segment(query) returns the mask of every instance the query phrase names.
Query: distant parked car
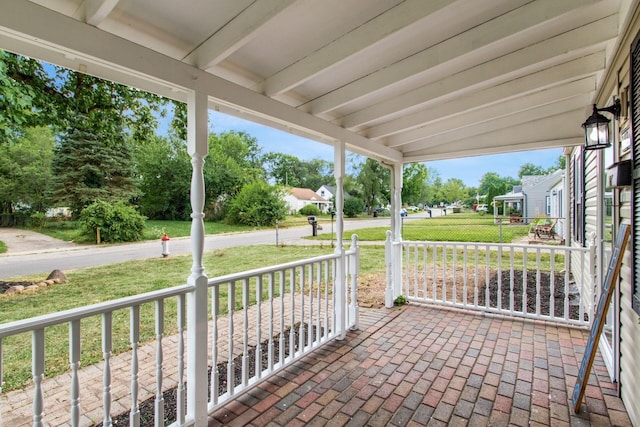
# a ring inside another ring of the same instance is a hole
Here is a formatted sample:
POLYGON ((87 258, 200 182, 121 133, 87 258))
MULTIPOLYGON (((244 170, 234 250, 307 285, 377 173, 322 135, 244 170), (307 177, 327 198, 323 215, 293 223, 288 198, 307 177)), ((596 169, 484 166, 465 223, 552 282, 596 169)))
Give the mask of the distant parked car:
POLYGON ((486 212, 488 211, 488 208, 486 204, 481 204, 476 207, 476 211, 479 212, 481 211, 486 212))

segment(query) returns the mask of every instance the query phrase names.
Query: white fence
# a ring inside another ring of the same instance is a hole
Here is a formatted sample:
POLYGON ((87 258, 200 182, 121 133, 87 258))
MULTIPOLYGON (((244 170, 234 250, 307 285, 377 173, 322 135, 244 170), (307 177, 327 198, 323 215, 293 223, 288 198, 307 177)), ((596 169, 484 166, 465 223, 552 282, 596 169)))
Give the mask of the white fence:
MULTIPOLYGON (((0 425, 86 425, 101 419, 105 426, 112 425, 115 409, 128 405, 129 425, 140 426, 142 401, 151 398, 155 425, 193 425, 203 414, 188 413, 192 405, 187 405, 188 388, 198 384, 188 384, 185 374, 188 367, 187 354, 196 345, 188 341, 194 334, 187 334, 185 318, 188 310, 187 297, 196 289, 191 284, 0 325, 0 387, 3 377, 6 355, 25 350, 15 338, 25 334, 31 334, 33 394, 30 414, 0 413, 0 425), (51 328, 63 328, 68 327, 69 344, 67 380, 45 379, 48 355, 46 333, 51 328), (91 377, 80 367, 82 358, 81 343, 94 338, 82 328, 92 317, 100 330, 102 361, 88 369, 101 372, 90 384, 86 380, 91 377), (165 413, 164 394, 170 387, 177 398, 174 413, 165 413), (172 335, 165 337, 168 318, 175 319, 172 335), (122 347, 124 342, 126 357, 114 354, 114 346, 122 347), (154 337, 151 343, 141 344, 141 335, 154 337), (94 394, 99 394, 100 403, 90 402, 94 394), (61 404, 67 405, 61 417, 61 404)), ((325 256, 212 279, 208 283, 209 302, 204 316, 209 319, 207 338, 208 356, 206 362, 196 361, 195 365, 207 367, 207 372, 196 373, 194 383, 208 381, 207 409, 209 413, 289 364, 333 339, 344 337, 346 329, 358 327, 357 284, 359 253, 354 235, 352 247, 348 250, 325 256)), ((10 398, 0 393, 0 404, 10 405, 10 398)))
POLYGON ((593 288, 594 282, 595 247, 579 248, 564 246, 451 242, 415 242, 409 241, 393 242, 387 237, 387 257, 388 273, 386 306, 390 306, 400 294, 410 301, 425 302, 510 316, 552 321, 583 326, 589 325, 593 310, 595 292, 584 293, 585 289, 593 288), (576 283, 570 269, 572 256, 578 258, 582 274, 577 276, 590 283, 576 283))

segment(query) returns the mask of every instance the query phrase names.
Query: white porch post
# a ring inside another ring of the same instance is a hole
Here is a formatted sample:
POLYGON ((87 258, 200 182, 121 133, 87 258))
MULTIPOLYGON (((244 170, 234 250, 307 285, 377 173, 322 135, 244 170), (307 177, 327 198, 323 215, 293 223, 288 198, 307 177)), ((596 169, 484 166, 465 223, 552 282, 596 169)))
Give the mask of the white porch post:
POLYGON ((204 271, 203 261, 204 241, 204 209, 205 199, 203 170, 204 160, 208 152, 208 114, 207 93, 197 91, 190 95, 188 102, 188 152, 191 157, 192 168, 191 195, 192 214, 191 239, 193 263, 188 283, 195 286, 195 291, 188 294, 187 307, 187 343, 188 353, 187 376, 188 389, 187 400, 187 418, 193 419, 196 426, 207 426, 207 373, 208 369, 207 360, 207 313, 208 307, 207 289, 208 279, 204 271))
POLYGON ((401 230, 402 224, 401 222, 400 211, 402 203, 401 191, 402 189, 403 167, 402 163, 393 163, 391 170, 392 199, 391 204, 391 227, 392 237, 391 257, 393 289, 393 299, 395 300, 398 296, 402 295, 402 248, 401 244, 402 240, 401 230))
POLYGON ((336 331, 339 335, 339 339, 344 339, 346 332, 346 270, 345 251, 343 243, 344 221, 343 207, 344 205, 344 193, 343 186, 345 171, 345 141, 338 141, 334 146, 334 175, 336 183, 335 208, 336 214, 336 247, 334 253, 340 256, 336 262, 335 287, 336 296, 335 300, 336 322, 336 331))

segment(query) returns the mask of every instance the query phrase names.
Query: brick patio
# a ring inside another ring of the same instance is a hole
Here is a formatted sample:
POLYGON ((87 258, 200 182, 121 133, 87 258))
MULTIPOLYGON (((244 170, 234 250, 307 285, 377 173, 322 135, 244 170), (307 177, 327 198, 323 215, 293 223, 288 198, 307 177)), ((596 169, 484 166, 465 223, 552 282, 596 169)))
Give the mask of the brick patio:
POLYGON ((361 314, 361 330, 348 333, 347 340, 330 343, 217 411, 210 418, 209 426, 323 425, 381 426, 385 425, 474 426, 548 426, 631 426, 630 420, 599 355, 595 361, 580 414, 574 415, 571 396, 589 331, 537 322, 514 320, 412 304, 399 309, 362 309, 361 314))

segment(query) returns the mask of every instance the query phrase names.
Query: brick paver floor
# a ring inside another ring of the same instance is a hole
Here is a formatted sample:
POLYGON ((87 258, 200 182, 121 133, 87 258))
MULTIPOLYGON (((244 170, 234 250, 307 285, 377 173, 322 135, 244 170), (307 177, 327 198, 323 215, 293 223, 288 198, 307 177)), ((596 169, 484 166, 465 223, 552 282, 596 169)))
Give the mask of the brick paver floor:
POLYGON ((580 413, 574 414, 571 397, 588 336, 588 331, 538 322, 507 319, 413 304, 397 309, 361 310, 360 330, 350 332, 345 340, 333 342, 304 358, 212 414, 208 425, 251 426, 340 425, 359 426, 418 426, 550 426, 631 426, 630 420, 599 355, 595 361, 580 413))

